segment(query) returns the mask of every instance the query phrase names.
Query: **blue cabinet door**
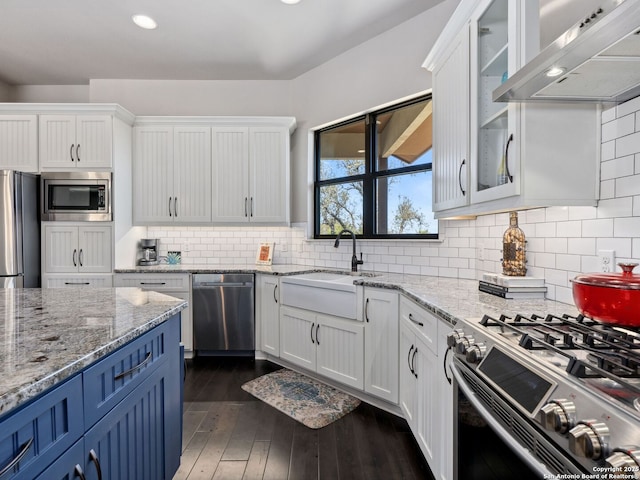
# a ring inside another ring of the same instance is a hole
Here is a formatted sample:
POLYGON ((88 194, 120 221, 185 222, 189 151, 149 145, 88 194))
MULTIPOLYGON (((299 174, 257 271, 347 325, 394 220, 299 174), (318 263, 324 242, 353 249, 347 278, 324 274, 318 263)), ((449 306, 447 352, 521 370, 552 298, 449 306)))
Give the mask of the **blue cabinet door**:
POLYGON ((85 434, 85 463, 83 467, 87 480, 98 478, 95 463, 88 455, 92 450, 98 458, 103 480, 154 480, 171 479, 179 466, 180 458, 180 424, 182 412, 180 401, 180 392, 179 349, 176 341, 175 353, 167 356, 166 360, 141 384, 85 434))
POLYGON ((1 479, 22 480, 31 480, 63 453, 81 437, 84 431, 82 392, 82 377, 77 375, 60 386, 45 394, 36 401, 0 421, 0 472, 4 472, 1 479))
POLYGON ((35 480, 69 480, 80 479, 83 473, 84 444, 82 438, 69 449, 44 471, 35 480))

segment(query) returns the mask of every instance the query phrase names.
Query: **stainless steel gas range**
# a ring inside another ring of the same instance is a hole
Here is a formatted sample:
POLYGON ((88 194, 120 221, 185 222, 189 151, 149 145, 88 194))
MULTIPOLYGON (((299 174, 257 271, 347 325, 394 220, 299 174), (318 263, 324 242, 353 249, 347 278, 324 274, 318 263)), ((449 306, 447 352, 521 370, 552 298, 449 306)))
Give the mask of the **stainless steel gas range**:
POLYGON ((541 478, 617 478, 640 479, 640 331, 606 325, 581 316, 522 316, 493 318, 485 315, 482 319, 460 322, 448 336, 448 343, 454 353, 451 364, 457 385, 482 417, 514 452, 541 478))

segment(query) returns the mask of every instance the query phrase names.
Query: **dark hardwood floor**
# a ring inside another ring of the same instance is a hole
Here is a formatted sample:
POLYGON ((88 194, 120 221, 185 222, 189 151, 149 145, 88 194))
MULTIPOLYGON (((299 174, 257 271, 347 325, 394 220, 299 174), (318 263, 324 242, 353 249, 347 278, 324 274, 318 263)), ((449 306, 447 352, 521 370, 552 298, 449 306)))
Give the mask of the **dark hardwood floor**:
POLYGON ((180 468, 173 480, 217 479, 222 480, 243 479, 292 480, 322 479, 333 480, 357 480, 434 479, 404 420, 363 402, 355 411, 319 430, 310 429, 243 391, 240 385, 254 378, 281 368, 269 362, 246 358, 198 357, 188 363, 185 385, 184 407, 183 450, 180 468))

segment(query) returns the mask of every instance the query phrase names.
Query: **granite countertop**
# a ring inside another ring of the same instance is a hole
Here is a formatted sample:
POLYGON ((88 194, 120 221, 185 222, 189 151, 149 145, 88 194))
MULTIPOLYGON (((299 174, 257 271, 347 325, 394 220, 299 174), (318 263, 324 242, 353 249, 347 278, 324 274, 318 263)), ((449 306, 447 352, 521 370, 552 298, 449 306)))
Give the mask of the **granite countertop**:
MULTIPOLYGON (((575 315, 579 313, 575 306, 550 300, 538 299, 504 299, 478 290, 478 280, 473 280, 403 274, 380 273, 364 271, 361 276, 354 276, 354 283, 370 287, 396 289, 453 325, 462 319, 480 318, 486 314, 497 316, 504 314, 512 317, 517 314, 560 315, 566 314, 575 315)), ((339 272, 349 274, 349 270, 340 270, 298 265, 244 266, 202 265, 172 265, 162 264, 157 266, 149 267, 136 266, 129 269, 117 269, 115 273, 166 273, 170 272, 199 273, 263 273, 275 275, 292 275, 323 271, 339 272)))
POLYGON ((463 319, 480 318, 487 314, 498 318, 502 313, 513 318, 516 314, 530 315, 534 314, 543 315, 552 314, 560 316, 564 314, 575 315, 579 313, 575 306, 546 299, 506 299, 479 291, 477 280, 460 279, 399 274, 384 274, 379 276, 365 277, 358 277, 354 283, 372 287, 396 289, 453 325, 463 319))
POLYGON ((0 320, 0 416, 30 400, 49 388, 73 375, 102 357, 166 320, 186 307, 186 302, 160 293, 144 291, 137 288, 66 288, 62 289, 1 289, 0 320))
POLYGON ((262 273, 274 275, 291 275, 321 271, 325 271, 328 269, 291 264, 286 264, 266 266, 258 265, 250 265, 240 266, 236 265, 178 264, 171 265, 171 264, 162 263, 154 266, 135 266, 127 268, 115 268, 114 273, 262 273))

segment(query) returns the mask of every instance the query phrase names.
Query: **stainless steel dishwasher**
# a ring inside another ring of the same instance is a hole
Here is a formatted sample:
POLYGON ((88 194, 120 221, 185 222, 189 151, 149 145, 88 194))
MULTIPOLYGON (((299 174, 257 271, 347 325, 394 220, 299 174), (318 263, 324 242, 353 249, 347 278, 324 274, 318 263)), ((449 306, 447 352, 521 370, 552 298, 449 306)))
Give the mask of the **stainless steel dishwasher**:
POLYGON ((255 349, 254 302, 254 274, 194 274, 192 278, 192 300, 194 331, 194 348, 199 355, 205 355, 228 354, 232 355, 251 354, 255 349))

